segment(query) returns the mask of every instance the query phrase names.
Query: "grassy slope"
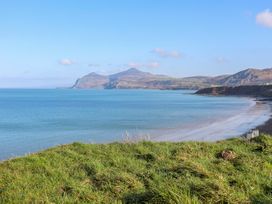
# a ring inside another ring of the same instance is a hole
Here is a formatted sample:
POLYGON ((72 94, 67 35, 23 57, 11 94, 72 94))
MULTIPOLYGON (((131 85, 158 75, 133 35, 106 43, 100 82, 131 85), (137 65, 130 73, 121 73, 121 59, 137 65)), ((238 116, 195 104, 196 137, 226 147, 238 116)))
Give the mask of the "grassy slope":
POLYGON ((251 142, 235 139, 214 143, 189 142, 185 143, 162 143, 142 142, 135 144, 129 144, 117 143, 100 145, 75 143, 54 148, 39 153, 16 159, 6 161, 0 164, 0 203, 27 203, 31 202, 42 203, 119 203, 123 202, 128 203, 248 203, 272 203, 272 137, 262 136, 251 142), (217 156, 223 149, 232 149, 238 157, 230 162, 217 156))

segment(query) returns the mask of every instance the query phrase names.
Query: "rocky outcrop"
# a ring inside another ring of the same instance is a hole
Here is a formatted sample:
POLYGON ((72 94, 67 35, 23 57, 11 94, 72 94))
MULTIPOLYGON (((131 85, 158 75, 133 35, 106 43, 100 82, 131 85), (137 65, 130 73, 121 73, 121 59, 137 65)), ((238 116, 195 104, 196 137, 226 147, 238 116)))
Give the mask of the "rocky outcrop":
POLYGON ((233 150, 225 149, 227 150, 223 150, 220 154, 220 157, 225 160, 231 161, 235 159, 237 156, 233 150))

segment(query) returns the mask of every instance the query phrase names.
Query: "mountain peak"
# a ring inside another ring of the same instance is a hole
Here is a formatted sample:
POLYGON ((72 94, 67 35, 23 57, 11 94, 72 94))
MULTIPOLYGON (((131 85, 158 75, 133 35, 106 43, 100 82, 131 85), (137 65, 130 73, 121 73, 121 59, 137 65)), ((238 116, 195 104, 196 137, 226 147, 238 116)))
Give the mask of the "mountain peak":
POLYGON ((132 67, 127 70, 129 71, 140 71, 136 68, 132 67))
POLYGON ((95 72, 92 72, 87 75, 88 76, 103 76, 95 72))
POLYGON ((90 88, 100 87, 104 87, 108 82, 108 76, 104 76, 96 73, 94 72, 92 72, 88 74, 77 80, 73 87, 74 88, 83 89, 87 87, 90 88))
POLYGON ((129 68, 129 69, 124 71, 124 72, 133 73, 139 73, 143 72, 141 71, 136 68, 129 68))
POLYGON ((119 79, 128 77, 133 78, 140 78, 152 76, 153 75, 147 72, 143 72, 135 68, 131 68, 129 69, 112 75, 110 75, 110 78, 115 79, 119 79))

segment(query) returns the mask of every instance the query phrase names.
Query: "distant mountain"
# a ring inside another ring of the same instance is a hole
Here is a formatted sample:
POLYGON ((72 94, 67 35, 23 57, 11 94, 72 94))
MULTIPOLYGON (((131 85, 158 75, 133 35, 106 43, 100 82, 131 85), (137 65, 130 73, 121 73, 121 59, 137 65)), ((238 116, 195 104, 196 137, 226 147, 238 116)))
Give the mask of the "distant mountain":
POLYGON ((257 69, 247 69, 239 72, 235 74, 224 78, 218 81, 219 84, 225 86, 231 86, 250 85, 264 85, 268 83, 270 84, 272 81, 272 68, 268 69, 261 69, 263 70, 257 69))
POLYGON ((100 75, 93 72, 87 75, 82 77, 83 78, 78 79, 73 87, 76 88, 80 89, 93 88, 97 88, 99 87, 104 88, 109 82, 109 77, 107 76, 100 75))
POLYGON ((144 89, 198 89, 217 86, 229 86, 252 85, 263 85, 272 83, 272 69, 247 69, 232 75, 224 75, 213 77, 199 76, 180 78, 176 78, 163 75, 157 75, 146 72, 143 72, 135 68, 132 68, 125 71, 114 74, 108 76, 100 75, 95 73, 91 73, 77 80, 73 87, 79 89, 101 88, 108 89, 135 89, 139 88, 144 89))
POLYGON ((110 81, 109 82, 105 88, 148 88, 148 83, 151 81, 159 79, 165 78, 158 75, 154 75, 150 73, 140 71, 134 68, 132 68, 125 71, 111 75, 109 77, 110 81))

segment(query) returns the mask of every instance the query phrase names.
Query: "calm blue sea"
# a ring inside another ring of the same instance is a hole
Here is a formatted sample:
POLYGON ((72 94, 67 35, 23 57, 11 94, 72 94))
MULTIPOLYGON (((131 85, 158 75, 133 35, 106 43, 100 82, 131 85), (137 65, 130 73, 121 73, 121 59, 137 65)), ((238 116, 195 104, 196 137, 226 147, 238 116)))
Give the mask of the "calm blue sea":
POLYGON ((49 90, 41 89, 32 90, 16 89, 2 89, 0 92, 0 159, 4 159, 37 151, 60 144, 71 143, 77 141, 100 143, 122 140, 126 131, 131 135, 150 134, 159 134, 161 130, 181 128, 189 124, 199 123, 209 120, 216 120, 217 118, 228 117, 237 113, 250 105, 250 101, 244 98, 224 97, 214 97, 191 95, 192 91, 171 91, 149 90, 88 90, 54 89, 49 90))

